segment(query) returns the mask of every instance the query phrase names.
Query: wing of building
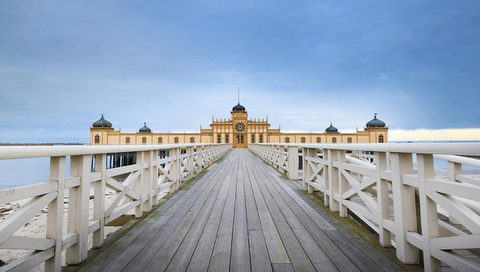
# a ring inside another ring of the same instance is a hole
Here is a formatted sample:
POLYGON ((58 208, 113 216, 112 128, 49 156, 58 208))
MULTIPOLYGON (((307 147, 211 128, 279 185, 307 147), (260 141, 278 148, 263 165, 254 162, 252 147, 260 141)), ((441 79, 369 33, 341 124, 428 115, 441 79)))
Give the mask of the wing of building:
POLYGON ((144 126, 134 133, 123 133, 119 130, 115 130, 110 122, 105 119, 103 115, 100 119, 93 123, 90 129, 91 133, 91 144, 115 145, 132 144, 159 144, 192 143, 231 143, 234 148, 247 148, 249 143, 383 143, 388 142, 388 128, 383 121, 379 120, 375 114, 373 119, 366 123, 364 130, 358 130, 354 133, 341 133, 332 124, 321 133, 282 133, 280 128, 276 129, 271 129, 268 120, 268 116, 264 119, 248 119, 248 113, 245 108, 240 103, 232 108, 230 119, 214 119, 212 116, 212 122, 209 129, 200 128, 200 133, 154 133, 144 122, 144 126))

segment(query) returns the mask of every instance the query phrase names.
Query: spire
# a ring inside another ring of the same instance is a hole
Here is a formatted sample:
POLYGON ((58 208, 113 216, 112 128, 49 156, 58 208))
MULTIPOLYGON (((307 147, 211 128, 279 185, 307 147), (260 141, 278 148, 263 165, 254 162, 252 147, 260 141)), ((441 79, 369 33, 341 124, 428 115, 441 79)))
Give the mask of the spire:
POLYGON ((240 91, 238 87, 238 104, 240 104, 240 91))

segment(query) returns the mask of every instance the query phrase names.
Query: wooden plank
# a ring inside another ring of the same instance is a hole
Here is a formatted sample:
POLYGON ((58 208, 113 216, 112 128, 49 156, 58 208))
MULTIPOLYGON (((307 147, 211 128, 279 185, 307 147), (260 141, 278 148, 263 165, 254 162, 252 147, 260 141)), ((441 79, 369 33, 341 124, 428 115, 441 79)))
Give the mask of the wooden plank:
MULTIPOLYGON (((204 271, 208 270, 208 268, 215 243, 215 239, 219 228, 221 217, 217 215, 222 213, 226 199, 221 197, 219 192, 219 194, 216 201, 212 211, 209 217, 199 241, 192 257, 188 266, 187 271, 204 271)), ((221 192, 224 187, 228 187, 228 182, 223 182, 222 187, 220 190, 221 192)), ((231 152, 226 160, 231 162, 231 152)), ((224 168, 226 173, 232 168, 224 168)))
MULTIPOLYGON (((272 178, 268 180, 268 173, 264 173, 265 181, 264 189, 269 191, 274 199, 295 235, 316 269, 320 271, 336 271, 337 269, 335 266, 325 253, 319 246, 304 226, 303 223, 298 216, 303 215, 304 220, 311 220, 298 206, 295 211, 287 204, 278 191, 283 191, 283 188, 276 183, 272 178)), ((258 165, 257 170, 259 171, 266 170, 262 167, 258 165)), ((321 232, 322 230, 318 228, 311 230, 314 232, 321 232)), ((342 261, 349 261, 346 258, 342 261)))
POLYGON ((182 242, 186 237, 190 230, 205 224, 218 194, 218 191, 211 191, 207 199, 203 204, 199 200, 193 207, 202 207, 197 209, 193 209, 187 214, 183 220, 177 227, 173 233, 163 245, 158 252, 153 258, 144 271, 165 271, 175 254, 180 256, 184 255, 184 252, 178 250, 182 242), (199 222, 196 224, 193 222, 199 222))
POLYGON ((356 247, 354 243, 337 231, 325 231, 328 237, 330 237, 335 243, 361 271, 383 271, 383 269, 381 268, 366 255, 363 251, 356 247))
POLYGON ((295 271, 292 264, 272 264, 273 270, 275 272, 290 272, 295 271))
MULTIPOLYGON (((307 203, 312 207, 323 217, 342 235, 351 241, 352 245, 356 247, 366 254, 371 261, 375 263, 386 271, 404 271, 399 266, 385 256, 384 253, 381 253, 356 233, 352 232, 351 228, 335 218, 332 214, 325 210, 301 190, 297 190, 295 186, 291 185, 289 181, 285 181, 285 184, 307 203)), ((321 246, 331 259, 331 256, 338 256, 334 252, 336 250, 328 250, 328 244, 321 245, 321 246)), ((320 239, 316 239, 317 241, 329 240, 330 238, 321 232, 322 236, 320 239)), ((334 248, 338 248, 335 244, 334 248)), ((337 262, 334 263, 339 267, 338 266, 337 262)))
MULTIPOLYGON (((194 193, 180 209, 162 227, 153 237, 147 237, 144 239, 138 239, 135 242, 140 250, 133 251, 131 256, 125 258, 130 258, 131 260, 125 268, 127 271, 132 270, 143 270, 160 249, 171 234, 175 231, 176 227, 180 224, 189 211, 199 198, 207 200, 206 199, 209 193, 215 184, 216 183, 211 181, 217 181, 218 179, 208 179, 203 183, 194 192, 194 193)), ((219 173, 215 173, 217 177, 219 173)))
POLYGON ((237 186, 235 204, 235 213, 233 231, 232 247, 231 262, 230 266, 232 271, 250 271, 250 258, 248 240, 247 224, 246 207, 244 191, 244 180, 245 160, 242 159, 237 182, 237 186))
POLYGON ((271 265, 267 248, 264 237, 263 232, 259 230, 249 230, 249 242, 251 261, 251 271, 272 271, 271 265))
MULTIPOLYGON (((271 175, 275 181, 277 181, 280 185, 297 203, 312 219, 321 229, 326 230, 334 230, 335 228, 321 215, 306 202, 285 183, 282 178, 280 178, 271 173, 271 175)), ((264 166, 265 167, 266 165, 260 161, 258 161, 259 164, 264 166)))
MULTIPOLYGON (((274 221, 283 242, 290 258, 292 264, 295 270, 306 271, 314 271, 316 270, 309 258, 304 248, 299 240, 303 238, 297 237, 282 212, 286 212, 287 207, 277 205, 276 201, 274 199, 270 194, 265 183, 267 183, 267 176, 258 169, 256 165, 252 164, 252 169, 256 174, 258 185, 264 196, 270 196, 265 198, 266 203, 274 221)), ((317 254, 317 258, 321 255, 317 254)), ((308 237, 304 238, 308 239, 308 237)))
MULTIPOLYGON (((165 209, 165 213, 157 218, 149 227, 145 229, 143 233, 140 233, 133 238, 125 249, 125 250, 118 254, 110 261, 108 265, 103 268, 104 270, 117 271, 126 267, 146 245, 150 241, 154 238, 167 223, 175 216, 177 216, 182 213, 186 213, 185 209, 193 205, 192 198, 194 201, 201 191, 201 189, 208 185, 207 181, 212 176, 218 174, 214 171, 210 171, 193 185, 183 196, 171 206, 165 209)), ((163 205, 158 209, 161 213, 163 205)))
MULTIPOLYGON (((212 190, 212 193, 217 192, 216 197, 215 204, 208 208, 203 207, 201 213, 188 233, 170 262, 166 270, 169 271, 185 271, 193 255, 201 236, 204 229, 210 216, 212 216, 212 211, 216 210, 218 199, 218 190, 212 190)), ((220 180, 223 180, 226 174, 222 169, 218 169, 218 174, 220 174, 220 180)), ((215 186, 222 183, 223 182, 218 182, 215 186)))
POLYGON ((252 174, 248 172, 246 168, 245 167, 244 174, 244 192, 246 205, 247 221, 247 227, 249 231, 252 230, 261 230, 262 228, 254 196, 252 188, 250 174, 252 174))
MULTIPOLYGON (((310 234, 314 240, 328 257, 334 264, 336 268, 341 271, 358 271, 354 263, 348 259, 348 258, 323 231, 312 219, 311 217, 307 215, 303 209, 292 199, 288 193, 278 188, 278 191, 283 198, 286 203, 292 210, 302 223, 310 234)), ((282 200, 276 200, 280 202, 282 200)))
MULTIPOLYGON (((267 207, 266 202, 266 198, 262 194, 256 180, 251 168, 249 166, 248 170, 252 187, 253 192, 261 224, 270 259, 271 263, 291 263, 287 253, 282 240, 278 232, 272 217, 267 207)), ((247 163, 250 165, 252 163, 251 161, 247 163)))
POLYGON ((209 267, 209 271, 228 271, 230 266, 230 258, 232 247, 233 225, 235 210, 235 200, 238 172, 238 158, 235 157, 233 173, 230 178, 226 180, 229 185, 226 199, 215 243, 209 267))

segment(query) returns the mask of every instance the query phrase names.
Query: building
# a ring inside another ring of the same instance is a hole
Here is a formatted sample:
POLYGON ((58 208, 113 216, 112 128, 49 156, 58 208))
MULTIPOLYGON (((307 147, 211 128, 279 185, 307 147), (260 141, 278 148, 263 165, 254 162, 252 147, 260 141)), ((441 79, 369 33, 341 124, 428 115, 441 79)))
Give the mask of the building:
POLYGON ((114 130, 111 123, 105 119, 103 115, 100 119, 93 123, 90 129, 91 135, 90 143, 95 144, 112 145, 135 144, 154 144, 197 143, 231 143, 234 148, 247 148, 249 143, 381 143, 388 142, 388 128, 383 121, 379 120, 375 114, 373 119, 368 122, 363 130, 358 130, 354 133, 341 133, 332 124, 321 133, 282 133, 280 127, 277 129, 271 129, 268 120, 268 116, 264 119, 248 119, 248 113, 244 107, 239 103, 231 109, 231 119, 214 119, 212 116, 212 122, 209 128, 200 128, 200 133, 154 133, 146 124, 134 133, 123 133, 119 130, 114 130))

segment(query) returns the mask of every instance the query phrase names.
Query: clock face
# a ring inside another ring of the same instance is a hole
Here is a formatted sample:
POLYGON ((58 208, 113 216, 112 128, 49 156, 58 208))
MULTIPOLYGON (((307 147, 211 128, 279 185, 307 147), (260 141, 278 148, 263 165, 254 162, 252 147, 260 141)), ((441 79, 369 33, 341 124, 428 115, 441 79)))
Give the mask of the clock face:
POLYGON ((235 126, 235 130, 239 132, 243 132, 245 130, 245 126, 242 122, 238 122, 235 126))

